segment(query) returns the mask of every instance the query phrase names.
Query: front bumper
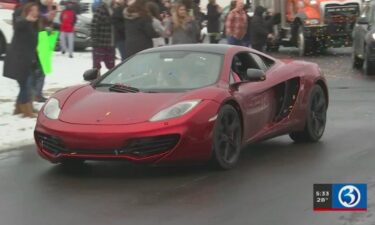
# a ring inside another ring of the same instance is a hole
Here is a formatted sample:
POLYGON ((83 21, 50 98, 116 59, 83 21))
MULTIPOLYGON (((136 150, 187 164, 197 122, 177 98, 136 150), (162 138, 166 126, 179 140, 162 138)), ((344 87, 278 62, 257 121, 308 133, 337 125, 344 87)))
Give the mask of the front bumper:
POLYGON ((39 154, 44 158, 54 163, 57 163, 66 158, 78 158, 90 160, 127 160, 142 163, 155 163, 162 164, 167 163, 203 161, 207 160, 211 157, 212 141, 214 121, 209 121, 209 119, 216 115, 219 107, 217 103, 210 101, 205 102, 210 106, 206 106, 204 112, 196 113, 188 118, 180 118, 168 121, 154 122, 147 122, 129 125, 85 125, 71 124, 57 120, 51 120, 47 118, 40 112, 35 130, 35 140, 39 154), (142 147, 136 144, 133 143, 142 143, 142 147), (160 148, 160 144, 165 146, 166 148, 160 148), (147 154, 141 152, 146 149, 147 154), (147 146, 143 145, 145 142, 147 146))

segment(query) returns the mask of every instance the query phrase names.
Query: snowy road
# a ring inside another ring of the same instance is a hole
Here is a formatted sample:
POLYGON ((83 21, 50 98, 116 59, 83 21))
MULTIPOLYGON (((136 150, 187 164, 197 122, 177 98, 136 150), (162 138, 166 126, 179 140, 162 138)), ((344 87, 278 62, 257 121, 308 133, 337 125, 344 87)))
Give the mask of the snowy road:
MULTIPOLYGON (((214 171, 204 167, 155 168, 130 165, 125 162, 88 162, 82 167, 67 169, 58 165, 52 165, 39 157, 33 144, 16 148, 11 151, 0 153, 0 225, 65 225, 69 224, 92 225, 112 224, 133 225, 177 224, 238 225, 252 224, 261 225, 375 225, 375 219, 375 103, 375 77, 366 77, 351 69, 350 49, 329 51, 327 55, 304 58, 319 64, 327 77, 330 90, 330 101, 326 131, 321 142, 314 144, 294 144, 287 135, 258 144, 244 147, 238 167, 230 171, 214 171), (368 183, 368 212, 326 212, 318 213, 313 211, 313 183, 339 183, 368 183)), ((91 65, 90 55, 83 54, 77 59, 71 60, 57 56, 55 74, 48 78, 46 90, 80 82, 82 72, 91 65)), ((19 119, 10 115, 10 111, 3 110, 4 104, 11 108, 12 103, 0 103, 1 110, 0 125, 2 142, 10 143, 12 139, 3 141, 4 134, 13 139, 13 144, 20 144, 20 140, 31 143, 33 120, 19 119), (20 132, 21 126, 31 126, 20 132)), ((0 79, 0 99, 13 100, 17 90, 16 82, 0 79)), ((284 58, 296 58, 296 51, 289 52, 284 49, 277 57, 284 58)))

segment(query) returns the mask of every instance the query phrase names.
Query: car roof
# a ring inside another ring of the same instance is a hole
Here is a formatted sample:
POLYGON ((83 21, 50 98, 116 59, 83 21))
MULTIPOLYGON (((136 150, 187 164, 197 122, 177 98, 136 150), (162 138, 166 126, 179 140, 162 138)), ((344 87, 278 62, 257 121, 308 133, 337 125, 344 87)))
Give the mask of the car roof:
POLYGON ((180 51, 205 52, 210 53, 221 54, 225 55, 228 50, 232 48, 234 48, 234 46, 225 44, 183 44, 181 45, 176 45, 164 46, 155 48, 151 48, 143 51, 140 53, 149 53, 167 51, 180 51))

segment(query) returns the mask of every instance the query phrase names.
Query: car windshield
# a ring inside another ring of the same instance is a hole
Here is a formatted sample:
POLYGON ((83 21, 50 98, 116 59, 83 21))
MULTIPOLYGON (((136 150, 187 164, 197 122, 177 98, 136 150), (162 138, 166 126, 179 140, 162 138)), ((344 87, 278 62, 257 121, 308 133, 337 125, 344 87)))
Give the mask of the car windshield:
POLYGON ((98 87, 109 86, 119 84, 139 89, 141 91, 151 91, 160 92, 181 91, 195 89, 214 84, 218 79, 223 59, 223 55, 198 52, 174 51, 166 51, 168 52, 146 53, 136 55, 128 60, 104 77, 100 82, 95 85, 98 87))

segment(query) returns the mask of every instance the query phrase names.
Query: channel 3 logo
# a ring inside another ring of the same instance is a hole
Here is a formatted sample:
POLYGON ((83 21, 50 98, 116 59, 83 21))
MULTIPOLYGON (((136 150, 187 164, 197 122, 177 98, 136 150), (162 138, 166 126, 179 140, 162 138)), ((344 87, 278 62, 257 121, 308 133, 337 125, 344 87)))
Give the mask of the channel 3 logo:
POLYGON ((341 209, 346 210, 344 209, 365 210, 367 207, 367 185, 365 184, 334 184, 332 185, 333 197, 332 208, 341 209))
POLYGON ((314 210, 317 211, 367 211, 367 184, 314 184, 314 210))
POLYGON ((338 195, 338 199, 341 205, 347 208, 352 208, 357 206, 360 202, 361 198, 361 194, 358 188, 352 185, 347 185, 343 187, 342 187, 339 192, 338 195))

